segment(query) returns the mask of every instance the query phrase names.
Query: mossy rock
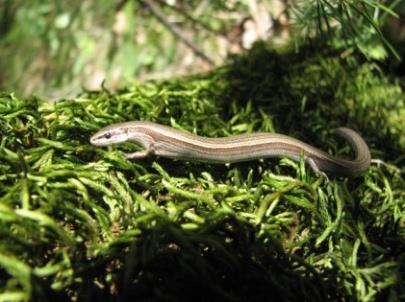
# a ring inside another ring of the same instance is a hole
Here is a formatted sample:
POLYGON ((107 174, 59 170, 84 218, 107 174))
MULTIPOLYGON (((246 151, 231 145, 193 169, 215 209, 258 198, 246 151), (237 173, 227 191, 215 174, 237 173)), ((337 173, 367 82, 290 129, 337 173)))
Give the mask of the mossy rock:
POLYGON ((223 301, 304 300, 399 300, 405 296, 403 281, 405 250, 405 202, 403 172, 405 141, 405 95, 396 81, 383 73, 376 64, 342 57, 339 53, 303 48, 297 53, 290 50, 276 51, 263 44, 257 44, 248 54, 231 59, 228 65, 206 74, 172 80, 137 84, 114 93, 104 89, 94 92, 84 92, 75 99, 51 103, 36 97, 22 99, 4 92, 0 99, 0 199, 0 243, 1 301, 94 300, 123 301, 127 300, 202 301, 216 298, 223 301), (137 148, 130 144, 101 148, 89 145, 89 137, 103 125, 130 120, 150 120, 206 136, 215 137, 258 131, 274 131, 294 136, 340 156, 350 156, 349 147, 337 142, 331 131, 338 126, 348 126, 360 132, 368 143, 374 157, 386 161, 381 165, 372 164, 365 174, 355 179, 339 178, 326 182, 304 164, 281 159, 222 165, 215 165, 158 158, 130 161, 123 157, 121 151, 137 148))

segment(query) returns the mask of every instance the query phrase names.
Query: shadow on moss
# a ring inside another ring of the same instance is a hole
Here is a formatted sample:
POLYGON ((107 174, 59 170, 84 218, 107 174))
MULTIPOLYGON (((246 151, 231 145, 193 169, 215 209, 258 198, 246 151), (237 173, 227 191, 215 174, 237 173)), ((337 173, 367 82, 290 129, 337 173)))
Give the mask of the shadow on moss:
MULTIPOLYGON (((141 237, 136 239, 130 246, 120 247, 115 245, 109 253, 119 256, 107 264, 114 280, 114 289, 106 287, 107 291, 116 291, 119 301, 214 301, 322 301, 328 298, 338 299, 337 280, 332 272, 319 274, 297 257, 285 254, 278 241, 272 238, 268 234, 257 237, 257 231, 249 225, 241 223, 237 218, 225 217, 214 222, 208 222, 198 230, 192 231, 182 230, 175 225, 157 222, 157 226, 144 229, 141 237)), ((93 300, 95 291, 85 283, 80 294, 93 300)), ((94 279, 85 278, 91 285, 94 279)), ((99 280, 106 275, 103 271, 99 280)))

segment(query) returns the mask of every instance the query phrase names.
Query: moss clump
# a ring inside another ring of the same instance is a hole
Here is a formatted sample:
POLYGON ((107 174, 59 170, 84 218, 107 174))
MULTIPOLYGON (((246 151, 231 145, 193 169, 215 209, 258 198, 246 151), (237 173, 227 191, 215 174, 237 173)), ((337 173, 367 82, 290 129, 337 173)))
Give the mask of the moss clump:
POLYGON ((377 299, 401 299, 405 293, 403 285, 404 261, 404 183, 401 173, 404 146, 404 94, 398 84, 384 76, 373 63, 356 64, 333 53, 321 53, 305 48, 297 54, 273 51, 259 44, 248 54, 236 58, 227 66, 204 75, 167 81, 134 85, 116 93, 106 91, 86 92, 74 99, 50 103, 37 98, 19 99, 9 94, 2 94, 0 100, 0 233, 1 300, 124 300, 130 297, 147 300, 204 300, 216 298, 227 301, 299 300, 354 299, 365 301, 377 299), (330 131, 336 126, 345 125, 359 130, 370 144, 373 155, 386 161, 382 166, 373 165, 362 177, 355 179, 335 179, 328 183, 317 177, 303 164, 284 159, 252 162, 220 166, 155 158, 132 162, 124 159, 119 150, 133 146, 97 148, 88 143, 90 135, 104 125, 129 120, 151 120, 207 136, 219 136, 256 131, 278 131, 302 139, 343 156, 348 152, 348 147, 340 148, 330 131))

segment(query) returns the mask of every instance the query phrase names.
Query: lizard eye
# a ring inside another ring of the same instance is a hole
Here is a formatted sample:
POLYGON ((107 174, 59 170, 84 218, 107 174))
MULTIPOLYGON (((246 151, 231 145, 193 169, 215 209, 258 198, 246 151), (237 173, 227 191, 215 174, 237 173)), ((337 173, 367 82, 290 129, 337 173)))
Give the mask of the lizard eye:
POLYGON ((106 133, 105 135, 104 133, 104 138, 109 139, 111 138, 111 133, 106 133))

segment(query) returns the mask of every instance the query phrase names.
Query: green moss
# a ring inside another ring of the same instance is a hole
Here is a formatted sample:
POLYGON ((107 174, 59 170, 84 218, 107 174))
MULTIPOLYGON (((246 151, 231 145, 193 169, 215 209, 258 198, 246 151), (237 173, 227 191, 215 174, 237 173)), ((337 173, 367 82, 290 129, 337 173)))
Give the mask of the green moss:
POLYGON ((17 300, 123 300, 128 299, 202 300, 215 297, 225 301, 300 300, 349 300, 402 299, 405 294, 403 285, 404 261, 404 182, 402 176, 404 141, 404 94, 395 80, 388 78, 373 63, 355 64, 337 54, 304 49, 297 54, 288 51, 276 52, 259 43, 250 53, 233 59, 227 66, 207 74, 161 82, 138 84, 115 93, 107 91, 85 92, 75 99, 49 103, 37 98, 21 99, 2 93, 0 100, 0 128, 1 138, 0 161, 0 270, 2 301, 17 300), (156 158, 130 162, 119 151, 133 146, 99 148, 89 145, 89 136, 102 126, 127 120, 151 120, 207 136, 220 136, 257 131, 276 131, 297 137, 343 156, 348 155, 348 148, 337 144, 331 129, 343 125, 358 129, 369 143, 374 157, 383 159, 386 164, 372 166, 362 177, 355 179, 336 179, 326 183, 303 164, 284 159, 225 165, 213 165, 156 158))

